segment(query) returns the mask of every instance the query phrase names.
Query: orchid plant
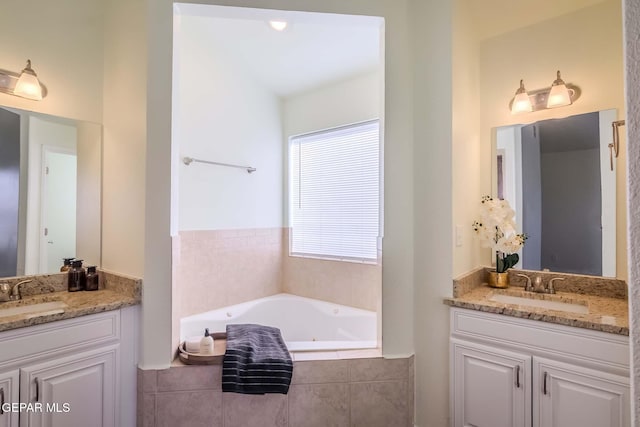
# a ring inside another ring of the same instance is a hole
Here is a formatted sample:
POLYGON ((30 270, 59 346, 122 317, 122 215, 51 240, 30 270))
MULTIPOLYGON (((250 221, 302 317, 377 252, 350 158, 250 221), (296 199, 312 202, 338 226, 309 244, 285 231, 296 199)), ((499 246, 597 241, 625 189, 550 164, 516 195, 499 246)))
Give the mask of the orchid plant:
POLYGON ((519 260, 518 251, 524 244, 527 237, 525 233, 518 234, 514 218, 515 212, 506 200, 493 199, 491 196, 484 196, 481 201, 482 205, 480 211, 480 219, 473 222, 473 228, 480 239, 482 246, 492 248, 496 255, 496 272, 503 273, 516 264, 519 260))

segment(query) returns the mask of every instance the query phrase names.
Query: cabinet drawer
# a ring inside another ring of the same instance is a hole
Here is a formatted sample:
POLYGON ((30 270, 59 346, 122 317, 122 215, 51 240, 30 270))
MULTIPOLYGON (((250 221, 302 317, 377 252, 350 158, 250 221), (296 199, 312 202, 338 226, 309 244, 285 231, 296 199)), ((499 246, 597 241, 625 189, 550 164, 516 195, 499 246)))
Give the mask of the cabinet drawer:
POLYGON ((614 372, 628 372, 629 364, 629 350, 628 337, 624 336, 525 319, 515 318, 496 314, 456 308, 451 308, 451 336, 488 344, 500 344, 508 348, 525 350, 535 355, 545 356, 552 355, 562 360, 573 361, 579 360, 588 364, 596 364, 600 367, 607 366, 614 372))
POLYGON ((10 331, 0 334, 0 346, 2 350, 0 357, 0 368, 5 368, 15 364, 20 364, 44 357, 50 354, 76 351, 79 349, 114 342, 120 339, 120 310, 115 310, 107 312, 84 316, 10 331))

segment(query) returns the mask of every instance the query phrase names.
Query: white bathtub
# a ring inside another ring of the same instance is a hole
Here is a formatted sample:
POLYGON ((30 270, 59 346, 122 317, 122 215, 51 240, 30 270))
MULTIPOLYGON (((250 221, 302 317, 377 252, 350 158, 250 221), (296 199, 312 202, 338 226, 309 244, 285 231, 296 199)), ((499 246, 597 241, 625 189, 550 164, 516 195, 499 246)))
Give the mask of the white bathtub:
POLYGON ((225 332, 227 324, 235 324, 252 323, 276 327, 280 329, 290 351, 306 351, 375 348, 377 344, 377 326, 376 313, 374 312, 283 293, 187 317, 181 319, 180 327, 181 341, 188 337, 202 335, 206 327, 212 332, 225 332))

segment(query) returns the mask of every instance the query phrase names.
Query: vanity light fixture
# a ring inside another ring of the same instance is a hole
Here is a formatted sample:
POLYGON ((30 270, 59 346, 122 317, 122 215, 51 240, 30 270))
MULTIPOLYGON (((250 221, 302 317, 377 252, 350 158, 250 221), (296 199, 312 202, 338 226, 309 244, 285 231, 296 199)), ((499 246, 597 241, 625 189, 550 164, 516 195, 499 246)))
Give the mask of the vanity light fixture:
POLYGON ((0 92, 9 94, 33 100, 42 100, 46 95, 46 90, 39 81, 35 72, 31 67, 31 61, 27 59, 27 64, 20 74, 0 70, 0 92))
POLYGON ((561 78, 560 74, 560 70, 558 70, 556 79, 552 84, 547 101, 547 108, 552 108, 564 106, 571 105, 572 103, 571 97, 568 89, 564 82, 561 78))
POLYGON ((580 96, 581 92, 580 88, 572 84, 565 83, 560 76, 560 71, 558 70, 556 79, 551 86, 543 89, 539 89, 532 91, 525 91, 522 79, 514 97, 509 104, 512 114, 536 111, 569 105, 576 101, 580 96))
POLYGON ((529 95, 526 91, 522 80, 520 80, 520 86, 516 92, 512 105, 511 110, 512 114, 516 114, 526 112, 531 112, 533 109, 531 101, 529 95))

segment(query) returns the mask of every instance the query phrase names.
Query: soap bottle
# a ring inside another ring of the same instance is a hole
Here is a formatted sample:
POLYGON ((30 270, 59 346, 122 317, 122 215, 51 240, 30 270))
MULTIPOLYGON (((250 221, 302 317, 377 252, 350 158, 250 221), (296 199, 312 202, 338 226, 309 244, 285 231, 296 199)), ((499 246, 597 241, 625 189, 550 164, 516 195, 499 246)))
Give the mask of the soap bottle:
POLYGON ((97 266, 88 266, 87 268, 86 281, 86 285, 85 289, 88 291, 94 291, 99 290, 99 276, 96 270, 97 266))
POLYGON ((201 339, 200 344, 200 354, 213 354, 214 350, 214 341, 212 337, 210 335, 208 327, 207 329, 206 327, 204 337, 201 339))
POLYGON ((85 270, 82 266, 82 260, 73 260, 71 266, 72 266, 68 273, 68 292, 74 292, 84 290, 86 286, 86 274, 85 270))
POLYGON ((63 265, 60 269, 60 272, 66 272, 70 270, 71 269, 71 265, 72 261, 76 258, 64 258, 63 261, 63 265))

